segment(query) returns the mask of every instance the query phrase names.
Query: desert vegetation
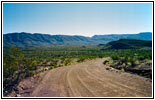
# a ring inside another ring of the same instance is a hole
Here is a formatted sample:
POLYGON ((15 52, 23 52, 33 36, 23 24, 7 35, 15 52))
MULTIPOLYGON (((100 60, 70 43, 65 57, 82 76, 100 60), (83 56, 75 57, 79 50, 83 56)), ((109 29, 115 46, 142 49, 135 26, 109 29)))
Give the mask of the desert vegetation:
POLYGON ((9 94, 12 90, 16 91, 16 87, 21 80, 25 78, 30 77, 38 73, 60 67, 66 66, 83 62, 89 60, 97 58, 109 58, 110 56, 110 59, 104 61, 103 64, 110 67, 126 72, 130 72, 135 73, 139 75, 144 76, 151 79, 152 77, 152 50, 149 48, 141 48, 135 49, 137 48, 127 49, 113 49, 109 48, 107 49, 103 49, 105 45, 97 46, 99 45, 55 45, 57 46, 45 47, 47 48, 33 47, 22 47, 18 48, 14 47, 10 47, 4 48, 3 55, 3 85, 4 83, 3 88, 4 95, 5 95, 9 94))
POLYGON ((89 48, 84 49, 79 47, 70 46, 70 48, 68 49, 64 46, 60 47, 44 48, 46 49, 38 48, 16 48, 14 47, 4 48, 4 52, 3 57, 4 57, 3 62, 3 80, 4 86, 3 90, 5 96, 13 90, 16 90, 16 85, 23 79, 27 77, 29 77, 41 72, 55 68, 59 67, 66 66, 73 64, 79 63, 84 61, 87 59, 93 59, 98 57, 102 53, 98 51, 100 50, 93 50, 89 48))
POLYGON ((103 64, 105 64, 109 66, 110 67, 115 68, 122 71, 134 73, 148 78, 152 79, 152 51, 150 50, 119 50, 118 49, 117 54, 113 54, 111 55, 109 60, 104 61, 103 64), (119 53, 120 52, 122 53, 119 53))

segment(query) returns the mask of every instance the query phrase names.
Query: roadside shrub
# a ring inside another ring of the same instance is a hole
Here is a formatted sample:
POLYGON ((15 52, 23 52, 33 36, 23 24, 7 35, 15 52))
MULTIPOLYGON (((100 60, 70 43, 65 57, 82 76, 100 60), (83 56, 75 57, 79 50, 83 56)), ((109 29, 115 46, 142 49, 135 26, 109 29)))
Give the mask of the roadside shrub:
POLYGON ((25 57, 24 54, 21 53, 18 48, 10 47, 7 53, 5 55, 4 53, 3 70, 3 91, 4 95, 6 95, 12 91, 16 86, 23 78, 31 76, 35 73, 36 67, 36 59, 32 57, 30 58, 25 57))
POLYGON ((71 59, 69 58, 67 60, 66 58, 64 62, 65 66, 72 64, 71 63, 71 59))
POLYGON ((102 63, 105 64, 110 61, 106 60, 102 63))
POLYGON ((118 55, 113 55, 111 56, 112 60, 119 60, 120 58, 120 56, 118 55))
POLYGON ((83 62, 85 59, 86 58, 80 57, 77 62, 83 62))
POLYGON ((54 66, 50 66, 49 69, 51 69, 56 68, 54 66))
POLYGON ((50 65, 55 67, 56 69, 57 65, 57 61, 56 60, 52 60, 50 64, 50 65))
POLYGON ((103 55, 100 55, 97 57, 102 58, 103 58, 103 55))
POLYGON ((134 67, 136 64, 136 60, 132 57, 130 57, 129 60, 130 64, 131 62, 131 67, 134 67))
POLYGON ((128 57, 126 56, 121 58, 120 59, 120 63, 123 64, 127 65, 128 61, 128 57))

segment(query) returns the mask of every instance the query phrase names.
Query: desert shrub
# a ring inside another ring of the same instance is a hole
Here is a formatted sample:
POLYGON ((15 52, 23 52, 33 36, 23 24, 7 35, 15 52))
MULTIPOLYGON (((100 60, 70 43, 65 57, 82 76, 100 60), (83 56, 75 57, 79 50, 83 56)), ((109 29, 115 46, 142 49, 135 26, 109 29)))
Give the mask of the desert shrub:
POLYGON ((147 62, 146 64, 150 66, 151 64, 152 66, 152 62, 147 62))
POLYGON ((51 69, 56 68, 54 66, 50 66, 49 69, 51 69))
POLYGON ((103 58, 103 55, 100 55, 97 57, 102 58, 103 58))
POLYGON ((123 57, 119 59, 121 64, 125 63, 123 64, 127 65, 128 61, 128 57, 126 56, 124 57, 123 57))
POLYGON ((121 68, 121 71, 124 72, 125 72, 125 68, 121 68))
POLYGON ((138 60, 142 60, 147 59, 143 56, 139 56, 138 59, 138 60))
POLYGON ((80 57, 77 62, 83 62, 85 59, 86 58, 80 57))
POLYGON ((152 53, 148 53, 150 54, 147 54, 147 58, 150 59, 152 59, 152 53))
POLYGON ((55 67, 56 69, 57 65, 57 60, 53 60, 55 59, 51 60, 51 61, 50 65, 55 67))
POLYGON ((110 61, 106 60, 102 63, 105 64, 110 61))
POLYGON ((134 67, 136 64, 136 60, 132 57, 130 57, 129 60, 130 64, 131 62, 131 67, 134 67))
POLYGON ((18 83, 24 78, 30 76, 31 76, 35 73, 36 67, 36 59, 32 57, 33 58, 28 58, 24 56, 25 55, 21 53, 18 48, 10 47, 8 51, 4 54, 3 67, 3 89, 4 95, 5 95, 13 90, 18 83))
POLYGON ((72 59, 69 58, 65 59, 64 63, 65 65, 66 66, 71 64, 71 60, 72 59))
POLYGON ((112 60, 119 60, 120 58, 120 56, 118 55, 113 55, 111 56, 112 60))

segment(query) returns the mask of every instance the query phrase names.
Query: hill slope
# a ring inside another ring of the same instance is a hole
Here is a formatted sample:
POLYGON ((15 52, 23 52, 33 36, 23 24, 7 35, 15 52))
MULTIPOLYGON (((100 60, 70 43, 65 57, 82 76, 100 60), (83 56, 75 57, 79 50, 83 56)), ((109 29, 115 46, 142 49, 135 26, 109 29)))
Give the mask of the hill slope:
POLYGON ((80 44, 78 43, 87 44, 91 42, 91 41, 89 37, 77 36, 60 35, 55 35, 41 34, 35 33, 37 34, 23 33, 10 33, 12 34, 7 34, 3 35, 3 39, 4 47, 7 46, 11 46, 9 45, 18 47, 33 46, 47 46, 64 44, 80 44))
POLYGON ((139 40, 133 39, 121 39, 119 40, 110 42, 105 45, 104 44, 104 49, 138 49, 146 47, 152 47, 152 41, 139 40))
POLYGON ((121 39, 133 39, 146 40, 152 40, 152 33, 150 32, 141 32, 143 33, 135 34, 118 34, 104 35, 95 35, 91 38, 94 40, 102 40, 102 42, 105 41, 109 41, 107 42, 121 39))
POLYGON ((104 43, 102 44, 112 41, 117 40, 122 38, 135 39, 148 40, 152 40, 152 33, 148 32, 138 34, 134 34, 130 35, 129 34, 117 35, 95 35, 92 37, 79 36, 59 35, 40 34, 38 33, 32 34, 23 32, 21 33, 14 33, 4 34, 3 37, 3 43, 4 47, 12 46, 19 47, 43 46, 60 45, 76 45, 93 44, 97 44, 104 43))

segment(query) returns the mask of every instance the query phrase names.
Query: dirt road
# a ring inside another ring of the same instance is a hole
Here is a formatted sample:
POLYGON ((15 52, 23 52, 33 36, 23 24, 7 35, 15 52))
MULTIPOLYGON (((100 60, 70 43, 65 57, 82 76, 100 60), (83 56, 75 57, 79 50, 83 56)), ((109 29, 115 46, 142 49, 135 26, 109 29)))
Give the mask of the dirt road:
POLYGON ((145 81, 142 77, 134 75, 127 73, 119 73, 113 72, 106 70, 104 65, 103 64, 104 59, 95 59, 95 60, 83 62, 78 64, 62 67, 56 68, 49 71, 46 74, 41 81, 35 88, 29 96, 36 97, 151 97, 152 95, 152 83, 148 81, 145 81))

